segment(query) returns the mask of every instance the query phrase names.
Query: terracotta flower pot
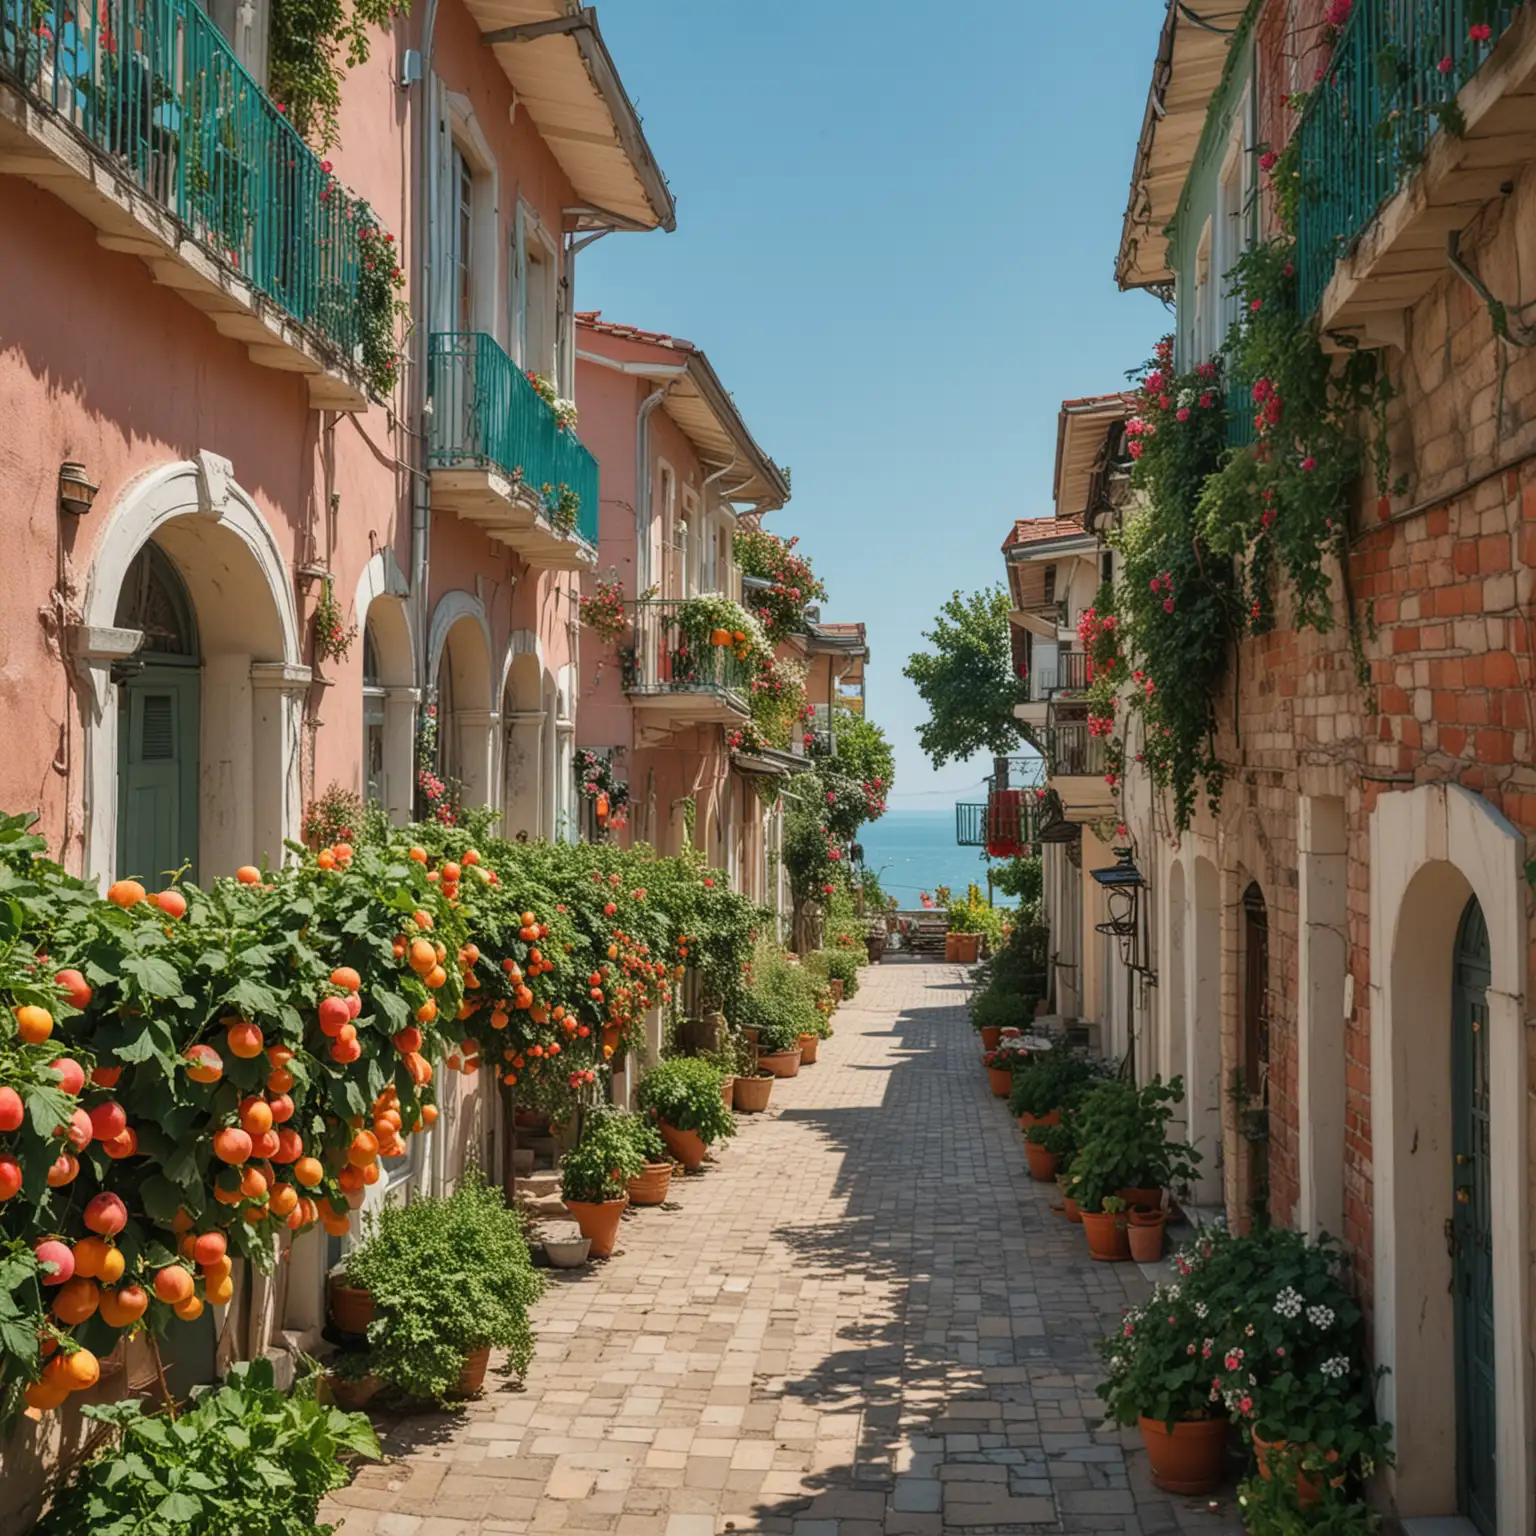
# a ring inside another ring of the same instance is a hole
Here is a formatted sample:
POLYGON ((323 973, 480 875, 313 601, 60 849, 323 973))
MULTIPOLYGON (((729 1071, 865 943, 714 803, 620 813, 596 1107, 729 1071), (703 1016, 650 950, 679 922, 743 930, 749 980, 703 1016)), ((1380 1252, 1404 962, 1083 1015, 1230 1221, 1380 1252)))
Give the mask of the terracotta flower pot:
POLYGON ((812 1034, 806 1034, 799 1037, 798 1042, 801 1052, 801 1065, 813 1064, 816 1060, 819 1046, 819 1037, 812 1034))
POLYGON ((1128 1221, 1125 1213, 1091 1212, 1083 1211, 1081 1217, 1088 1243, 1090 1258, 1104 1263, 1129 1260, 1128 1221))
POLYGON ((1059 1174, 1057 1180, 1057 1186, 1062 1199, 1061 1211, 1069 1221, 1076 1223, 1081 1221, 1080 1209, 1077 1202, 1070 1194, 1066 1174, 1059 1174))
POLYGON ((627 1190, 630 1203, 639 1206, 654 1206, 664 1202, 668 1194, 673 1167, 671 1161, 647 1163, 643 1173, 627 1181, 627 1190))
POLYGON ((706 1145, 696 1132, 676 1129, 663 1121, 658 1124, 658 1129, 671 1154, 690 1172, 698 1168, 705 1159, 706 1145))
POLYGON ((1061 1121, 1061 1112, 1059 1108, 1045 1115, 1036 1116, 1026 1112, 1019 1115, 1019 1123, 1021 1130, 1026 1131, 1035 1125, 1048 1126, 1058 1125, 1061 1121))
POLYGON ((602 1035, 602 1047, 605 1058, 611 1057, 618 1049, 622 1036, 622 1032, 619 1026, 610 1025, 603 1028, 602 1035))
POLYGON ((1155 1486, 1170 1493, 1188 1495, 1208 1493, 1221 1483, 1228 1423, 1224 1418, 1176 1421, 1171 1432, 1163 1422, 1140 1417, 1139 1426, 1149 1457, 1151 1478, 1155 1486))
POLYGON ((758 1044, 759 1031, 757 1027, 744 1027, 741 1032, 746 1043, 755 1049, 758 1044))
POLYGON ((761 1054, 759 1058, 759 1067, 772 1073, 775 1077, 788 1078, 797 1076, 801 1062, 801 1052, 798 1045, 793 1050, 761 1054))
POLYGON ((1134 1261, 1140 1263, 1156 1263, 1162 1256, 1165 1237, 1166 1215, 1163 1211, 1145 1211, 1132 1209, 1129 1215, 1128 1234, 1131 1256, 1134 1261))
POLYGON ((346 1286, 338 1280, 332 1280, 330 1288, 330 1311, 333 1324, 340 1332, 355 1335, 365 1335, 375 1314, 375 1303, 372 1293, 366 1289, 346 1286))
POLYGON ((846 984, 842 978, 830 978, 828 984, 834 1003, 839 1005, 844 1001, 846 984))
POLYGON ((1059 1158, 1040 1144, 1025 1141, 1025 1151, 1031 1178, 1040 1182, 1050 1182, 1055 1179, 1059 1158))
POLYGON ((372 1374, 359 1378, 343 1378, 333 1373, 327 1373, 324 1379, 330 1401, 345 1411, 359 1411, 376 1395, 383 1385, 381 1378, 372 1374))
POLYGON ((1163 1189, 1155 1187, 1126 1187, 1115 1192, 1124 1201, 1128 1207, 1155 1210, 1161 1209, 1163 1204, 1163 1189))
MULTIPOLYGON (((1283 1465, 1293 1449, 1285 1440, 1266 1441, 1256 1429, 1251 1433, 1256 1462, 1261 1477, 1266 1481, 1272 1480, 1276 1465, 1283 1465)), ((1300 1457, 1312 1447, 1295 1447, 1297 1467, 1295 1475, 1298 1504, 1303 1508, 1311 1508, 1322 1500, 1325 1478, 1303 1471, 1300 1466, 1300 1457)), ((1344 1480, 1342 1474, 1330 1480, 1333 1487, 1340 1487, 1344 1480)), ((1328 1461, 1337 1461, 1337 1452, 1328 1452, 1328 1461)))
POLYGON ((723 1077, 721 1084, 721 1094, 723 1106, 728 1109, 733 1108, 734 1096, 734 1088, 735 1078, 733 1074, 723 1077))
POLYGON ((963 933, 956 936, 956 962, 963 964, 974 964, 978 960, 981 940, 980 933, 963 933))
POLYGON ((744 1113, 757 1113, 767 1110, 775 1077, 771 1074, 751 1077, 737 1077, 734 1081, 734 1108, 744 1113))
POLYGON ((472 1352, 465 1360, 454 1390, 456 1396, 472 1396, 478 1394, 483 1388, 490 1357, 490 1346, 485 1346, 472 1352))
POLYGON ((996 1049, 1001 1036, 1001 1027, 995 1026, 980 1026, 979 1033, 984 1052, 996 1049))
POLYGON ((612 1254, 623 1212, 628 1203, 628 1196, 600 1202, 565 1201, 566 1208, 584 1236, 591 1240, 591 1257, 607 1257, 612 1254))
POLYGON ((1007 1068, 987 1067, 991 1091, 995 1097, 1007 1098, 1012 1091, 1013 1077, 1012 1071, 1007 1068))

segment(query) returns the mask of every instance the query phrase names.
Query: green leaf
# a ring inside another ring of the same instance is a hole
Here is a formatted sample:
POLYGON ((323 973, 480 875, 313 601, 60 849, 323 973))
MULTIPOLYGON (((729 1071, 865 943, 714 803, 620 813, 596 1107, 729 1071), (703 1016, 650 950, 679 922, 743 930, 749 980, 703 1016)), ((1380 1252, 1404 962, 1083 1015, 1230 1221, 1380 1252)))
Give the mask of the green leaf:
POLYGON ((181 991, 181 978, 175 967, 165 960, 156 956, 128 954, 121 961, 121 972, 137 980, 143 992, 152 997, 173 997, 181 991))
POLYGON ((145 1213, 153 1220, 159 1223, 170 1223, 183 1203, 183 1190, 169 1178, 158 1175, 152 1175, 141 1185, 140 1198, 145 1213))
POLYGON ((35 1085, 25 1088, 24 1097, 33 1127, 44 1140, 51 1139, 59 1128, 68 1125, 75 1108, 75 1101, 58 1088, 35 1085))
POLYGON ((410 1024, 410 1010, 407 1001, 399 992, 385 988, 375 988, 370 995, 372 1000, 388 1021, 391 1035, 410 1024))
POLYGON ((164 1521, 186 1523, 196 1519, 203 1511, 203 1501, 193 1494, 178 1490, 170 1493, 161 1501, 156 1510, 156 1516, 164 1521))

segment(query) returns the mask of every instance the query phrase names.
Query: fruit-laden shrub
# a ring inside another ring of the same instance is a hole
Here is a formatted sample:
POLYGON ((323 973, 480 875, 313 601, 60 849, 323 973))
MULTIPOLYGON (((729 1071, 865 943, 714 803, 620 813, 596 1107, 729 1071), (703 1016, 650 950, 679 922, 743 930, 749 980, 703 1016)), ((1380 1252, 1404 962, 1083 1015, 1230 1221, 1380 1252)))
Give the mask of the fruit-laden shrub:
POLYGON ((841 980, 844 985, 844 997, 849 1000, 857 993, 859 986, 858 973, 861 966, 867 963, 867 950, 829 949, 810 952, 804 959, 804 965, 811 974, 823 980, 841 980))
POLYGON ((694 1132, 708 1145, 735 1135, 734 1115, 724 1106, 721 1094, 723 1076, 715 1067, 698 1058, 679 1057, 660 1062, 646 1073, 639 1086, 637 1100, 642 1111, 677 1130, 694 1132))
POLYGON ((630 1116, 622 1112, 595 1110, 586 1115, 579 1141, 564 1156, 561 1166, 563 1200, 587 1203, 597 1203, 620 1199, 625 1195, 628 1180, 643 1173, 646 1159, 641 1154, 630 1116))
POLYGON ((145 1413, 138 1399, 83 1409, 84 1415, 116 1430, 111 1442, 72 1473, 39 1526, 36 1536, 111 1536, 153 1532, 160 1536, 219 1536, 260 1532, 262 1536, 326 1536, 337 1528, 315 1522, 320 1498, 349 1480, 346 1455, 379 1459, 380 1447, 367 1417, 318 1404, 314 1373, 300 1378, 291 1394, 277 1390, 270 1360, 234 1364, 222 1386, 195 1389, 192 1402, 175 1420, 145 1413))
POLYGON ((508 1369, 521 1376, 531 1361, 535 1341, 527 1316, 543 1285, 531 1262, 521 1215, 507 1207, 500 1190, 488 1187, 477 1169, 470 1167, 449 1197, 418 1197, 405 1206, 389 1204, 365 1216, 365 1240, 347 1255, 343 1272, 345 1284, 371 1291, 376 1313, 367 1333, 372 1370, 385 1382, 414 1397, 441 1401, 451 1392, 469 1355, 488 1345, 508 1351, 508 1369))

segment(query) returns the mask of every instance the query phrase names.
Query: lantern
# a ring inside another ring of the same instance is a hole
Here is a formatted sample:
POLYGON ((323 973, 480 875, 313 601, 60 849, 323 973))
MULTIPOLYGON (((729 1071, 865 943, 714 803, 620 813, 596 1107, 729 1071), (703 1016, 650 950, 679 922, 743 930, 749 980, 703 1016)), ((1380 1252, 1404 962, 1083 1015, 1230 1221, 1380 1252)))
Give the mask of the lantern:
POLYGON ((609 814, 610 808, 608 794, 600 791, 596 798, 596 814, 599 821, 606 820, 609 814))

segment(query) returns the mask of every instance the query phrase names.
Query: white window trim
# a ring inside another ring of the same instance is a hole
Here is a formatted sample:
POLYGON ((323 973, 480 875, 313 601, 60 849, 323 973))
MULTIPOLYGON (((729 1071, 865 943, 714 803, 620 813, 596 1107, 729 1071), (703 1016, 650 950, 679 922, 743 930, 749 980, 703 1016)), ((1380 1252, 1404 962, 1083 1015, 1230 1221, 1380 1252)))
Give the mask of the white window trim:
MULTIPOLYGON (((457 147, 471 170, 474 180, 470 266, 472 271, 471 318, 474 331, 489 334, 501 344, 504 311, 500 302, 502 247, 500 224, 499 171, 496 157, 467 97, 444 88, 445 115, 441 124, 444 172, 439 193, 438 272, 450 271, 459 192, 452 176, 452 150, 457 147)), ((439 329, 456 329, 455 299, 451 282, 436 282, 439 329)))

